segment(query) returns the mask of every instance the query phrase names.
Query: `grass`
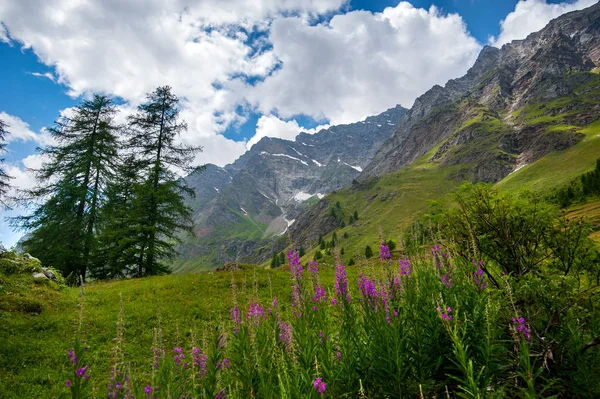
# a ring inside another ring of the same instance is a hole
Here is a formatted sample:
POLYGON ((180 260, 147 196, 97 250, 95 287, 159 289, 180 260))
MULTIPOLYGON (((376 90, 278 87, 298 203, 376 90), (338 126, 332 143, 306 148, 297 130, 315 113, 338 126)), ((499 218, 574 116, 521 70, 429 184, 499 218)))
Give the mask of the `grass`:
MULTIPOLYGON (((269 303, 275 294, 284 312, 289 311, 289 272, 283 268, 275 270, 249 268, 241 271, 160 276, 121 281, 96 282, 85 286, 84 338, 90 347, 89 356, 92 372, 97 381, 108 381, 110 352, 116 332, 116 323, 121 295, 125 317, 125 350, 129 361, 142 367, 150 366, 153 329, 159 324, 159 315, 167 343, 188 345, 192 329, 200 339, 207 329, 227 318, 233 302, 232 277, 242 301, 249 297, 256 297, 263 303, 269 303)), ((63 383, 69 375, 67 352, 72 345, 79 310, 80 290, 76 288, 59 289, 50 282, 35 283, 29 274, 0 276, 4 283, 0 289, 0 398, 17 398, 60 397, 68 392, 63 383), (39 315, 24 311, 23 304, 38 303, 43 309, 39 315)), ((320 268, 324 285, 333 286, 334 268, 323 263, 320 268)), ((348 268, 349 280, 356 282, 357 268, 348 268)), ((106 387, 100 386, 98 390, 104 393, 106 387)))
POLYGON ((528 190, 545 195, 549 194, 554 189, 569 184, 572 180, 580 175, 593 169, 597 158, 600 156, 600 120, 577 130, 585 135, 584 139, 574 146, 566 150, 551 152, 534 163, 526 166, 511 174, 495 185, 498 189, 508 192, 515 192, 523 190, 528 190))

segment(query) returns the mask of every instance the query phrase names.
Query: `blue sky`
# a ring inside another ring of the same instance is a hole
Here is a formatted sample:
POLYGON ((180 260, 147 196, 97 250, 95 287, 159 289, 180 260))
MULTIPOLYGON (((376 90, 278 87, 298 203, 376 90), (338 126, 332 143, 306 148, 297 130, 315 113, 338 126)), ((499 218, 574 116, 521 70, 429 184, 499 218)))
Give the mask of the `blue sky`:
MULTIPOLYGON (((140 16, 133 1, 98 0, 85 6, 66 0, 36 4, 14 0, 3 0, 7 3, 0 8, 0 88, 0 114, 11 126, 6 164, 16 186, 29 187, 34 183, 24 169, 41 163, 34 150, 47 141, 42 129, 52 124, 62 111, 77 104, 83 96, 96 92, 106 93, 118 99, 124 115, 132 111, 148 91, 159 85, 170 84, 184 101, 182 113, 190 128, 182 140, 204 146, 205 150, 196 162, 224 164, 232 161, 263 136, 292 139, 300 131, 359 120, 398 104, 410 107, 415 98, 434 84, 442 84, 465 73, 484 44, 500 45, 539 29, 561 13, 593 4, 593 0, 560 1, 556 0, 414 0, 407 3, 389 0, 321 0, 313 2, 289 0, 290 9, 284 9, 276 2, 257 0, 188 0, 185 10, 168 9, 174 2, 158 0, 140 16)), ((0 223, 0 241, 11 246, 18 237, 2 219, 0 223)), ((0 217, 23 211, 1 212, 0 217)))

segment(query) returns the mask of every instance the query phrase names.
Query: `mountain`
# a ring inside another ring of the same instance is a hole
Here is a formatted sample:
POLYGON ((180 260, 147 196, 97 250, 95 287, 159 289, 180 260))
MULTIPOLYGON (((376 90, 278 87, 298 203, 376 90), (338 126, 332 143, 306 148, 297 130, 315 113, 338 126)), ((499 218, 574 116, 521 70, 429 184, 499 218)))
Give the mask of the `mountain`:
POLYGON ((548 134, 546 127, 556 122, 559 114, 566 115, 565 123, 576 126, 588 124, 599 115, 597 105, 577 100, 579 94, 574 92, 596 78, 591 74, 586 74, 598 66, 600 54, 600 4, 587 9, 566 14, 552 21, 541 31, 531 34, 525 40, 517 40, 505 45, 500 49, 489 47, 483 49, 474 65, 464 77, 447 82, 446 87, 435 86, 415 101, 405 120, 384 144, 359 178, 363 180, 398 170, 438 146, 437 150, 431 154, 430 161, 446 165, 470 163, 470 169, 464 171, 471 180, 491 182, 498 181, 519 166, 533 162, 550 151, 569 147, 582 138, 567 131, 548 134), (566 107, 549 108, 539 113, 554 120, 541 119, 527 122, 515 112, 534 104, 543 104, 559 98, 572 98, 566 107))
POLYGON ((600 3, 584 10, 568 13, 552 21, 540 31, 506 45, 501 48, 484 47, 475 63, 464 77, 448 81, 444 87, 435 86, 417 99, 392 135, 381 147, 353 184, 326 197, 314 207, 299 215, 290 230, 291 241, 307 248, 316 244, 318 238, 337 229, 337 236, 349 236, 344 245, 358 251, 368 243, 407 227, 416 214, 427 209, 427 200, 442 200, 447 193, 455 191, 464 181, 498 183, 500 187, 514 187, 517 181, 524 188, 530 187, 541 193, 560 184, 566 184, 579 173, 593 167, 600 150, 600 3), (354 210, 363 216, 355 223, 340 229, 340 220, 349 216, 354 210), (501 185, 505 179, 513 183, 501 185))
POLYGON ((272 256, 272 248, 286 247, 284 234, 293 223, 300 211, 318 201, 322 197, 351 183, 371 160, 379 148, 390 136, 407 111, 399 105, 380 114, 352 124, 334 126, 312 134, 300 133, 294 141, 265 137, 233 163, 222 168, 209 163, 203 172, 190 175, 185 179, 188 186, 195 191, 196 196, 188 201, 194 212, 194 237, 186 241, 180 248, 181 257, 175 265, 174 271, 186 271, 215 267, 229 261, 263 261, 272 256))

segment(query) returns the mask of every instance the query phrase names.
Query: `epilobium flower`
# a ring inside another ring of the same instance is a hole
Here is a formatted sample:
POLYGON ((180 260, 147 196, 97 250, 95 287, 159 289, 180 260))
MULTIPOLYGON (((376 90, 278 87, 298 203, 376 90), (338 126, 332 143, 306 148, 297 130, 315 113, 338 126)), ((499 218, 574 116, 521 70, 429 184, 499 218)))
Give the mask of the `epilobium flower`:
POLYGON ((324 286, 315 286, 315 294, 312 299, 314 302, 318 302, 325 299, 326 297, 325 289, 324 286))
POLYGON ((71 386, 71 382, 70 380, 66 380, 65 383, 66 387, 70 387, 71 386))
POLYGON ((226 399, 226 394, 224 389, 222 390, 218 393, 217 394, 215 397, 215 399, 226 399))
POLYGON ((473 264, 477 266, 477 270, 473 273, 473 277, 476 287, 480 289, 480 290, 484 290, 486 288, 487 284, 485 281, 485 277, 484 272, 482 268, 483 263, 481 260, 478 264, 475 260, 473 260, 473 264))
POLYGON ((513 317, 512 319, 513 323, 514 323, 513 328, 516 333, 522 333, 528 343, 530 342, 530 331, 525 322, 525 320, 523 317, 519 317, 518 319, 513 317))
POLYGON ((442 283, 448 288, 450 288, 453 284, 452 274, 450 271, 449 273, 442 275, 441 280, 442 278, 442 283))
POLYGON ((336 280, 336 295, 340 298, 345 299, 348 303, 350 300, 350 293, 348 289, 348 285, 345 268, 344 264, 338 264, 336 267, 336 274, 335 272, 336 280))
POLYGON ((77 357, 73 349, 69 349, 68 354, 70 362, 73 366, 77 361, 77 357))
POLYGON ((283 322, 280 322, 279 326, 280 328, 280 332, 279 337, 280 341, 283 345, 286 352, 291 353, 292 351, 292 325, 287 324, 283 322))
POLYGON ((382 242, 379 248, 380 248, 380 256, 381 260, 386 261, 392 258, 390 250, 388 245, 384 242, 382 242))
POLYGON ((144 392, 146 393, 146 397, 149 398, 151 397, 151 393, 153 389, 152 386, 149 385, 144 388, 144 392))
POLYGON ((437 311, 442 314, 440 315, 443 320, 447 321, 451 321, 452 319, 452 315, 450 314, 452 311, 453 310, 449 307, 448 306, 445 310, 438 306, 437 311))
POLYGON ((308 262, 308 269, 311 274, 315 274, 318 273, 318 264, 317 262, 313 260, 308 262))
POLYGON ((410 262, 408 258, 403 258, 405 259, 399 259, 400 269, 400 274, 410 276, 410 275, 412 272, 412 268, 410 262))
POLYGON ((192 347, 192 353, 193 365, 199 369, 198 373, 201 378, 205 376, 206 374, 206 369, 208 358, 207 354, 202 354, 199 348, 194 347, 193 349, 192 347))
POLYGON ((326 385, 322 380, 322 378, 318 377, 320 378, 316 378, 313 382, 313 386, 316 391, 323 396, 326 389, 326 385))

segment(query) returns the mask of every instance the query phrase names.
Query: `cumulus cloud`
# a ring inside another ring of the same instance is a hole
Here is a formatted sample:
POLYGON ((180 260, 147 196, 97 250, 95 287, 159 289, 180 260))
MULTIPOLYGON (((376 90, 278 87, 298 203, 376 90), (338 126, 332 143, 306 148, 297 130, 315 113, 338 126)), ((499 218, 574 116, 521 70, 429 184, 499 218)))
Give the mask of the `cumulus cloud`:
POLYGON ((353 122, 398 104, 411 106, 415 98, 435 84, 442 84, 465 73, 476 58, 481 46, 468 32, 462 18, 456 14, 443 15, 434 5, 428 10, 416 8, 407 2, 401 2, 395 7, 390 7, 379 13, 356 11, 336 15, 326 24, 312 25, 297 17, 283 18, 273 21, 268 38, 273 45, 273 54, 283 65, 262 82, 247 90, 248 100, 266 114, 274 110, 285 119, 301 113, 319 119, 327 119, 333 124, 353 122))
POLYGON ((4 112, 0 112, 0 119, 4 121, 8 126, 6 129, 8 133, 6 137, 7 144, 16 141, 24 141, 22 142, 32 141, 42 145, 48 144, 52 142, 52 138, 44 128, 40 133, 36 133, 30 130, 29 124, 25 122, 18 117, 8 114, 4 112))
POLYGON ((294 140, 297 135, 302 132, 313 134, 322 129, 326 129, 330 125, 322 125, 312 129, 303 129, 295 120, 285 121, 280 119, 274 115, 271 114, 267 115, 262 115, 257 122, 255 135, 247 142, 246 147, 248 149, 265 137, 274 137, 289 140, 294 140))
POLYGON ((507 15, 505 19, 500 23, 501 29, 500 34, 497 38, 491 37, 489 41, 491 45, 498 47, 517 39, 525 39, 529 34, 541 30, 549 22, 553 19, 567 12, 578 10, 597 4, 597 0, 578 0, 570 2, 554 3, 549 3, 545 0, 520 0, 516 5, 515 10, 507 15))

